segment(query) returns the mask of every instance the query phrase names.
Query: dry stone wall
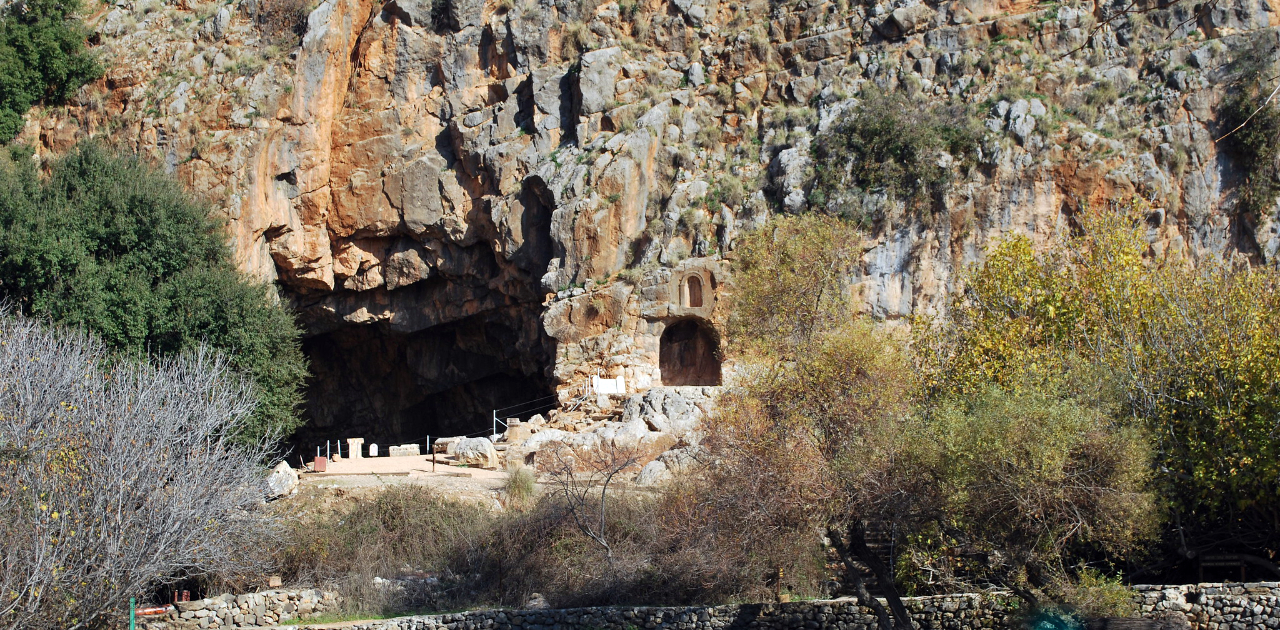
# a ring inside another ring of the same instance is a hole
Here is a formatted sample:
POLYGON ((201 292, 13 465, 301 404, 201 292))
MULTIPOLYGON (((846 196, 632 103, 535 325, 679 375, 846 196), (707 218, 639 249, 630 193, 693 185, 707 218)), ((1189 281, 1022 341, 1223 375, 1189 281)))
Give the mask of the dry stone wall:
POLYGON ((339 601, 338 594, 315 589, 298 590, 275 590, 238 595, 227 595, 176 604, 174 610, 161 618, 147 621, 139 625, 144 630, 189 630, 197 628, 250 628, 274 626, 294 620, 311 618, 336 611, 339 601))
MULTIPOLYGON (((873 613, 849 599, 778 604, 751 604, 704 607, 604 607, 552 610, 487 610, 396 618, 352 625, 349 630, 748 630, 874 630, 876 622, 873 613)), ((1142 585, 1133 587, 1135 601, 1143 618, 1163 620, 1167 626, 1177 627, 1184 618, 1192 630, 1259 630, 1280 628, 1280 581, 1236 584, 1142 585)), ((143 624, 144 630, 186 630, 196 628, 264 627, 336 610, 337 595, 316 590, 292 591, 281 590, 238 596, 227 595, 179 605, 179 610, 165 621, 143 624)), ((968 630, 1005 628, 1012 625, 1019 601, 1008 592, 996 592, 907 598, 905 602, 919 630, 968 630)))

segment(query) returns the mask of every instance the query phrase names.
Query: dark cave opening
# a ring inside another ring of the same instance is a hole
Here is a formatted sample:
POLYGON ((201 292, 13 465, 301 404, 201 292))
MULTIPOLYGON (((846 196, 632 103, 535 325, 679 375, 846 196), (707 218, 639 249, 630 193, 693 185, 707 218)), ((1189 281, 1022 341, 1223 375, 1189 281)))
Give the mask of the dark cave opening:
POLYGON ((312 377, 306 395, 304 414, 307 422, 293 437, 294 446, 305 456, 327 441, 358 437, 382 445, 425 443, 425 439, 474 433, 491 428, 492 410, 547 396, 553 391, 542 370, 547 358, 538 348, 529 348, 519 338, 520 331, 492 313, 416 332, 395 332, 384 326, 358 326, 341 328, 305 339, 302 347, 312 363, 312 377))
POLYGON ((663 386, 712 386, 721 384, 721 364, 718 335, 710 325, 700 320, 684 319, 671 324, 664 330, 660 339, 660 369, 663 386))
POLYGON ((328 441, 363 438, 368 445, 424 444, 426 439, 491 431, 493 410, 514 407, 555 394, 550 377, 555 342, 543 331, 541 278, 556 251, 550 232, 553 200, 540 178, 530 177, 512 204, 502 234, 509 242, 505 260, 486 244, 460 245, 436 242, 432 277, 395 290, 339 293, 299 304, 303 323, 312 332, 301 341, 312 371, 303 406, 304 425, 291 437, 292 447, 305 458, 328 441), (334 312, 351 313, 364 304, 394 304, 394 323, 351 324, 334 312))

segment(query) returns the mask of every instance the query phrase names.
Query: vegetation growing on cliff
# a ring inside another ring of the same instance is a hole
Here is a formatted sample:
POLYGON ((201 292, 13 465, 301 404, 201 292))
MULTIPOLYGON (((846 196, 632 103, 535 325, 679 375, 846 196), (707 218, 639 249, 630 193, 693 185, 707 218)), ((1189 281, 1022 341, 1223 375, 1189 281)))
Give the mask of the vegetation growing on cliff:
POLYGON ((77 0, 30 0, 23 2, 9 2, 0 9, 0 143, 7 143, 23 129, 23 117, 29 108, 38 103, 62 104, 83 85, 101 75, 101 69, 96 60, 84 49, 88 31, 75 16, 80 7, 77 0))
POLYGON ((743 354, 744 392, 723 401, 713 445, 717 463, 707 474, 722 480, 764 477, 768 484, 709 484, 727 497, 744 485, 765 496, 750 501, 775 530, 824 528, 843 564, 843 585, 879 614, 882 630, 911 628, 890 559, 872 544, 874 532, 921 536, 943 547, 985 556, 981 574, 954 570, 943 557, 927 569, 963 576, 946 584, 1000 584, 1014 589, 1029 603, 1046 598, 1053 581, 1070 581, 1072 550, 1089 545, 1111 554, 1124 554, 1147 539, 1155 523, 1148 477, 1150 457, 1147 437, 1142 428, 1119 418, 1098 390, 1075 384, 1081 378, 1068 364, 1055 369, 1052 377, 1033 383, 987 381, 972 390, 939 396, 929 390, 904 339, 851 312, 844 288, 859 241, 848 227, 835 218, 806 216, 781 219, 748 237, 739 251, 754 252, 740 263, 735 309, 740 339, 751 339, 743 354), (870 568, 888 608, 872 598, 862 567, 870 568), (776 305, 774 317, 758 312, 763 304, 776 305))
POLYGON ((1232 90, 1224 100, 1220 110, 1222 140, 1224 147, 1240 166, 1243 172, 1243 179, 1238 188, 1238 211, 1260 217, 1266 214, 1280 192, 1280 106, 1274 93, 1274 64, 1271 60, 1272 51, 1260 41, 1246 49, 1232 65, 1237 76, 1232 90))
POLYGON ((816 170, 811 201, 817 206, 850 218, 861 226, 869 226, 880 217, 846 191, 851 187, 859 192, 882 192, 891 199, 902 201, 910 210, 929 217, 938 206, 957 169, 967 167, 975 161, 981 131, 975 118, 967 114, 962 105, 939 106, 913 100, 896 93, 882 94, 872 93, 815 141, 812 149, 816 170))
POLYGON ((53 164, 48 178, 39 176, 28 153, 16 147, 0 158, 0 291, 25 313, 92 330, 111 346, 141 357, 149 352, 169 357, 204 343, 227 352, 234 367, 252 378, 258 403, 251 419, 238 426, 252 440, 267 435, 282 437, 301 423, 296 409, 307 368, 292 315, 280 305, 269 287, 245 277, 233 267, 223 231, 206 204, 193 200, 172 180, 133 157, 117 155, 103 147, 88 143, 53 164))

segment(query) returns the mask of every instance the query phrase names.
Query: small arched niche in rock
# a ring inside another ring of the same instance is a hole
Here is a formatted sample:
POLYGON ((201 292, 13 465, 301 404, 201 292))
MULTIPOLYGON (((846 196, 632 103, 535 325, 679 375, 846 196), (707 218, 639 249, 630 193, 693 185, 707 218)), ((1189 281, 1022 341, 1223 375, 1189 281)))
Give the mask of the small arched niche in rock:
POLYGON ((659 359, 662 384, 666 386, 714 386, 721 384, 721 364, 719 348, 719 336, 709 324, 699 319, 684 319, 673 323, 664 330, 660 339, 659 359))
POLYGON ((703 305, 703 286, 701 278, 695 275, 692 275, 686 278, 684 290, 685 304, 686 308, 701 308, 703 305))

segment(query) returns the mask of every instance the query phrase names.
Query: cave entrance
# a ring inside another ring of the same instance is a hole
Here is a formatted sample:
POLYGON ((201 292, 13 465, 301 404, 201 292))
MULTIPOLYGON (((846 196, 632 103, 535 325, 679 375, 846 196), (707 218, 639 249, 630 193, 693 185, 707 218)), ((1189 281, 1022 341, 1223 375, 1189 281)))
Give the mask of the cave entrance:
POLYGON ((292 443, 305 454, 328 440, 363 437, 366 444, 392 445, 414 443, 425 444, 425 438, 463 435, 492 429, 492 410, 544 397, 554 392, 543 370, 550 356, 540 343, 530 343, 519 314, 512 319, 480 316, 415 332, 399 332, 380 325, 347 326, 303 339, 303 350, 310 359, 313 375, 306 394, 305 413, 307 423, 293 436, 292 443))
POLYGON ((660 340, 659 362, 662 384, 666 386, 712 386, 721 384, 721 366, 718 335, 710 325, 700 319, 684 319, 669 325, 664 331, 660 340))

